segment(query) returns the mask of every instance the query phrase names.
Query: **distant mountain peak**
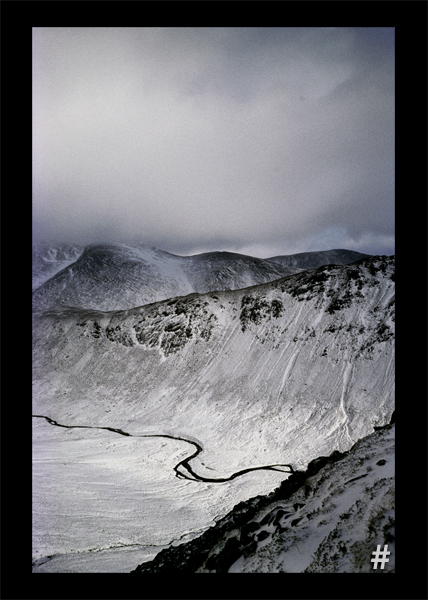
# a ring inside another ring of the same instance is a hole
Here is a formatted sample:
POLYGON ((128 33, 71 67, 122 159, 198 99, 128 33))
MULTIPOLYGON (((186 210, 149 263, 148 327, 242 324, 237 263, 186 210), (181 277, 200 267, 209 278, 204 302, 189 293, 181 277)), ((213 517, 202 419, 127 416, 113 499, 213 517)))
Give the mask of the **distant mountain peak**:
POLYGON ((179 256, 142 244, 135 245, 125 244, 90 244, 84 248, 77 260, 73 264, 69 264, 44 283, 33 294, 33 303, 36 310, 45 310, 55 306, 66 305, 90 309, 111 310, 127 309, 177 296, 218 290, 237 289, 274 280, 295 272, 294 268, 280 265, 261 259, 228 252, 212 252, 191 256, 179 256))
POLYGON ((324 265, 330 264, 345 265, 370 256, 366 254, 355 251, 343 249, 334 249, 330 250, 305 252, 289 255, 284 255, 272 257, 268 259, 266 259, 284 266, 296 267, 304 269, 310 269, 317 268, 324 265))
MULTIPOLYGON (((349 558, 355 557, 364 570, 370 569, 368 543, 381 543, 374 535, 393 537, 393 430, 379 429, 392 420, 394 408, 395 308, 394 257, 372 256, 347 265, 328 265, 234 290, 187 294, 123 310, 104 310, 56 305, 51 309, 36 312, 33 319, 33 414, 45 415, 61 424, 107 428, 197 441, 204 454, 192 457, 192 468, 202 476, 218 481, 238 472, 262 465, 290 464, 300 483, 289 498, 286 481, 272 505, 268 497, 261 512, 251 514, 253 503, 236 505, 235 498, 257 498, 256 494, 270 492, 286 474, 265 471, 264 476, 247 473, 220 489, 220 497, 211 488, 200 507, 200 487, 191 497, 180 483, 163 497, 164 482, 157 484, 152 513, 135 512, 135 502, 141 503, 141 484, 132 498, 132 524, 139 531, 159 528, 169 541, 180 536, 169 535, 173 518, 168 511, 172 497, 180 503, 179 533, 202 531, 221 515, 232 525, 234 542, 228 542, 229 534, 210 541, 199 565, 206 572, 244 569, 248 571, 349 570, 349 558), (375 434, 354 454, 349 449, 375 429, 375 434), (338 453, 349 452, 349 458, 338 459, 338 453)), ((132 293, 130 272, 137 286, 146 272, 158 286, 161 258, 151 265, 125 262, 89 273, 87 261, 75 262, 41 287, 58 295, 58 283, 79 293, 82 301, 101 304, 113 289, 132 293), (106 276, 114 276, 114 287, 106 276)), ((147 477, 171 468, 171 450, 157 449, 155 470, 147 471, 147 477)), ((170 281, 184 265, 193 265, 201 276, 200 263, 174 257, 174 265, 166 258, 170 281)), ((235 262, 227 256, 209 282, 221 283, 222 270, 231 269, 235 262)), ((87 519, 76 518, 85 538, 87 519)), ((157 545, 156 537, 148 538, 144 542, 157 545)), ((54 526, 53 539, 59 538, 54 526)), ((123 539, 121 530, 115 539, 123 539)))
POLYGON ((233 290, 265 283, 303 271, 330 264, 345 265, 370 256, 352 250, 340 249, 280 256, 264 259, 227 251, 214 251, 188 256, 175 255, 144 243, 112 243, 104 242, 83 246, 68 244, 42 244, 34 252, 33 279, 33 303, 35 310, 44 310, 56 306, 67 305, 90 309, 111 310, 127 309, 177 296, 220 290, 233 290))

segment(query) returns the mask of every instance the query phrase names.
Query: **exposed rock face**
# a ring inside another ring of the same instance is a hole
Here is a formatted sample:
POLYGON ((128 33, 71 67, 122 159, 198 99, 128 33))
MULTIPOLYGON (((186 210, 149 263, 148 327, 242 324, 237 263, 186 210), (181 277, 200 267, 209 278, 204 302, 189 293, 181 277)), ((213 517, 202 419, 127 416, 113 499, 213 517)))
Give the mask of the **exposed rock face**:
POLYGON ((136 567, 133 573, 226 572, 373 572, 373 566, 370 560, 376 545, 387 546, 392 555, 383 572, 395 572, 394 447, 394 425, 389 424, 360 440, 347 453, 333 452, 329 457, 321 457, 310 462, 306 471, 294 473, 269 495, 255 497, 234 507, 232 511, 198 538, 180 546, 164 549, 154 560, 136 567))
MULTIPOLYGON (((208 572, 322 570, 330 560, 333 569, 354 569, 345 562, 352 555, 362 571, 364 567, 351 547, 352 534, 336 536, 334 522, 346 523, 348 511, 362 522, 381 522, 381 529, 392 534, 379 502, 391 507, 390 474, 380 482, 371 478, 379 472, 388 473, 393 461, 383 452, 368 461, 362 456, 346 466, 346 473, 337 478, 337 495, 342 511, 334 516, 334 506, 317 504, 317 498, 326 498, 332 491, 307 475, 306 469, 330 467, 320 457, 346 453, 358 440, 389 422, 394 410, 394 292, 394 257, 376 256, 345 266, 329 265, 247 288, 176 297, 127 310, 106 311, 61 307, 35 313, 33 327, 33 412, 64 424, 111 428, 137 434, 156 433, 199 442, 204 451, 192 460, 192 469, 207 481, 230 481, 231 474, 262 465, 288 464, 297 472, 280 487, 290 501, 278 496, 278 504, 263 512, 265 499, 252 499, 244 508, 234 507, 234 532, 228 529, 221 541, 208 529, 206 563, 200 564, 192 549, 192 570, 204 569, 208 572), (313 561, 303 564, 299 557, 306 539, 314 543, 303 553, 313 561), (367 497, 373 504, 354 505, 356 498, 367 497), (273 551, 277 544, 282 548, 280 557, 273 551)), ((357 540, 363 556, 372 540, 362 529, 357 540)), ((173 557, 167 567, 176 568, 173 557)), ((238 480, 244 486, 246 475, 238 480)))
POLYGON ((47 311, 34 316, 34 411, 71 424, 80 423, 82 414, 93 415, 93 423, 121 427, 141 414, 146 425, 204 440, 204 447, 215 449, 224 435, 230 445, 231 460, 241 457, 236 464, 230 465, 230 472, 255 464, 288 463, 300 468, 318 455, 349 448, 356 440, 389 421, 394 407, 394 257, 373 257, 351 265, 323 267, 246 289, 180 297, 124 311, 101 312, 69 308, 47 311), (201 437, 200 413, 210 425, 201 437), (248 453, 245 461, 242 451, 234 450, 236 443, 248 453))

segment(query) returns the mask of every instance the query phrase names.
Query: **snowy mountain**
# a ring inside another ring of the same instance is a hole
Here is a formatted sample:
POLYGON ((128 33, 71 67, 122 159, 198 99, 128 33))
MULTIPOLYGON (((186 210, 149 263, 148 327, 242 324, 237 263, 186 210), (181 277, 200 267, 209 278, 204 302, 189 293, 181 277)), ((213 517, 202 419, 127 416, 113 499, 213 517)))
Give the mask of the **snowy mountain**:
MULTIPOLYGON (((288 475, 278 472, 252 472, 232 480, 231 475, 247 468, 288 463, 294 471, 307 469, 310 462, 335 451, 346 452, 360 439, 390 421, 394 408, 394 257, 374 256, 345 266, 329 265, 242 289, 176 297, 124 310, 107 311, 59 307, 34 314, 33 333, 33 414, 46 416, 68 426, 101 427, 124 431, 127 436, 164 435, 198 445, 202 450, 189 461, 190 469, 208 483, 190 478, 178 488, 172 467, 172 480, 156 489, 167 515, 172 502, 181 504, 182 525, 176 520, 163 519, 161 541, 133 522, 133 533, 128 544, 135 543, 136 528, 139 532, 138 544, 166 544, 165 539, 203 530, 212 525, 212 515, 200 498, 209 491, 210 505, 216 516, 227 513, 238 500, 252 497, 263 481, 266 494, 288 475)), ((142 523, 158 523, 158 509, 144 513, 142 523)), ((116 545, 111 532, 101 546, 107 549, 116 545)), ((69 551, 57 549, 55 537, 45 554, 69 551)), ((34 505, 45 506, 46 485, 34 505)), ((72 548, 86 548, 73 538, 72 548)), ((163 455, 162 465, 170 465, 170 459, 163 455)), ((82 534, 87 536, 88 524, 82 526, 82 534)), ((117 534, 123 547, 123 535, 117 534)))
POLYGON ((103 310, 123 310, 176 296, 197 292, 202 293, 210 291, 241 288, 274 280, 296 272, 295 268, 282 266, 265 260, 227 252, 211 252, 193 256, 181 257, 146 245, 104 244, 95 244, 86 247, 80 257, 43 284, 33 294, 33 304, 36 310, 43 310, 61 305, 103 310))
POLYGON ((72 418, 95 413, 100 425, 115 418, 118 427, 133 420, 156 426, 163 422, 177 431, 186 431, 199 439, 202 413, 210 425, 209 437, 217 447, 219 434, 232 438, 238 452, 231 454, 239 467, 239 447, 258 458, 261 446, 271 462, 278 462, 278 453, 294 464, 302 465, 327 450, 342 450, 370 431, 373 426, 387 422, 393 410, 394 358, 394 258, 375 257, 347 266, 327 266, 247 289, 181 297, 124 311, 105 312, 66 308, 48 311, 35 318, 34 342, 35 402, 45 408, 53 418, 69 413, 72 401, 72 418))
POLYGON ((343 249, 335 249, 326 251, 315 251, 299 253, 291 255, 276 256, 265 260, 280 264, 284 266, 299 268, 304 270, 309 269, 314 269, 324 265, 334 264, 339 265, 346 265, 368 257, 369 255, 354 251, 343 249))
POLYGON ((389 574, 395 571, 395 427, 392 423, 382 427, 355 443, 350 450, 342 453, 335 451, 327 457, 320 457, 310 462, 306 471, 295 472, 270 494, 253 498, 239 504, 229 513, 196 539, 182 545, 165 549, 158 554, 154 560, 138 566, 133 573, 243 573, 247 572, 280 573, 366 573, 375 572, 371 559, 373 550, 380 544, 382 550, 386 544, 390 555, 383 568, 377 564, 375 569, 389 574))
POLYGON ((42 285, 46 281, 52 277, 58 272, 77 260, 84 250, 84 246, 78 244, 56 243, 43 242, 33 245, 32 256, 32 287, 33 291, 42 285))

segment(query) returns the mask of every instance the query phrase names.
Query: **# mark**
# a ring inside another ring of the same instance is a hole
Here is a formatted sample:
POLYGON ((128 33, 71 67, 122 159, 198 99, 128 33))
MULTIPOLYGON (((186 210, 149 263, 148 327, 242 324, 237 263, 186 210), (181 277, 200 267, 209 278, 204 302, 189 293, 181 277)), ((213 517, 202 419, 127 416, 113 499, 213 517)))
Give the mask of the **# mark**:
POLYGON ((372 553, 375 557, 371 559, 371 563, 372 561, 374 563, 373 568, 377 570, 377 565, 380 561, 381 565, 380 569, 384 569, 385 563, 389 562, 389 558, 386 557, 390 554, 390 551, 388 551, 388 545, 385 545, 383 551, 381 551, 381 546, 377 544, 377 550, 372 552, 372 553))

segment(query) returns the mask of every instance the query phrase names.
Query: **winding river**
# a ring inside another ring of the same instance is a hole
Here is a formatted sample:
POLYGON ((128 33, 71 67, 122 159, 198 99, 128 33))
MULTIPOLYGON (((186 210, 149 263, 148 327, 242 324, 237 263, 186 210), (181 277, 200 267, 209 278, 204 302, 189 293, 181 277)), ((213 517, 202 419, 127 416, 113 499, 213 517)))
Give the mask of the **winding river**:
POLYGON ((174 468, 174 472, 178 478, 183 478, 194 481, 210 482, 215 483, 223 483, 234 479, 251 471, 264 470, 268 470, 281 471, 287 473, 293 473, 293 469, 291 465, 287 464, 279 464, 251 467, 238 471, 228 477, 220 478, 209 478, 196 474, 190 465, 190 461, 201 453, 203 449, 197 442, 182 437, 165 434, 150 434, 134 435, 117 428, 102 426, 66 425, 57 422, 49 417, 42 415, 32 415, 36 418, 43 418, 52 425, 71 429, 76 428, 101 429, 111 431, 120 435, 134 437, 155 438, 153 437, 166 438, 183 441, 195 447, 195 451, 177 464, 174 468), (284 471, 283 468, 288 468, 288 471, 284 471))

